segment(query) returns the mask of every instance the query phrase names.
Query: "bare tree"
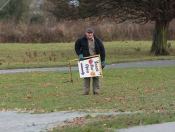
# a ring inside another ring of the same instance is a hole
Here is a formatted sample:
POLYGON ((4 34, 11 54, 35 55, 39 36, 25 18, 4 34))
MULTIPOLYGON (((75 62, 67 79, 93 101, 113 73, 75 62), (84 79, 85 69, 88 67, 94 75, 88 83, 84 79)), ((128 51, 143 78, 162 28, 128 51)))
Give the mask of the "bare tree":
POLYGON ((153 39, 152 46, 150 52, 155 53, 155 55, 169 55, 169 52, 167 46, 167 36, 168 28, 170 23, 175 17, 175 0, 90 0, 92 1, 86 0, 79 0, 79 4, 77 7, 74 3, 70 5, 70 0, 47 0, 47 11, 51 12, 54 15, 58 18, 71 19, 84 19, 90 17, 98 17, 101 21, 103 18, 112 20, 116 22, 116 23, 120 23, 128 20, 133 23, 142 24, 148 23, 149 22, 153 22, 155 23, 155 27, 153 35, 153 39))
POLYGON ((3 20, 8 20, 12 21, 17 24, 21 21, 24 13, 28 11, 28 6, 29 0, 10 0, 6 6, 4 6, 2 10, 0 12, 0 19, 3 20))

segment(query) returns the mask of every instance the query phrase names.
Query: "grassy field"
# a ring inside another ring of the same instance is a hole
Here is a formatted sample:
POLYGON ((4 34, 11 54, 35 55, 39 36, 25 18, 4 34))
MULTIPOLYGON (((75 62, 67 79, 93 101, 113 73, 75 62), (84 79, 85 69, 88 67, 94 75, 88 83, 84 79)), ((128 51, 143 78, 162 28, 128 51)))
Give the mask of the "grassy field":
POLYGON ((175 86, 175 74, 171 71, 175 71, 175 67, 174 66, 170 67, 164 67, 142 68, 109 69, 104 69, 104 78, 101 78, 101 96, 94 96, 91 90, 91 95, 87 96, 82 96, 83 90, 83 80, 79 78, 79 74, 78 71, 73 71, 73 83, 70 83, 70 76, 69 71, 59 72, 58 71, 52 72, 33 72, 21 73, 5 74, 1 74, 1 83, 0 87, 1 91, 0 95, 1 105, 1 110, 6 109, 24 109, 28 110, 33 109, 40 110, 44 112, 49 112, 67 110, 78 110, 89 111, 95 109, 106 111, 110 110, 119 111, 135 111, 144 110, 148 111, 155 110, 171 110, 171 105, 174 104, 175 96, 174 90, 175 86))
MULTIPOLYGON (((70 75, 69 71, 41 72, 9 73, 11 74, 0 74, 1 78, 0 87, 0 110, 7 111, 5 110, 31 111, 34 113, 44 113, 58 111, 69 111, 92 112, 94 111, 107 112, 113 111, 118 112, 132 112, 139 111, 142 113, 130 114, 123 114, 115 116, 102 116, 94 117, 88 116, 83 119, 78 118, 64 127, 60 127, 54 131, 75 132, 112 132, 113 128, 116 129, 138 125, 152 124, 170 121, 175 121, 175 115, 174 111, 175 107, 175 95, 174 90, 175 86, 175 66, 167 66, 163 67, 141 67, 113 69, 104 69, 103 73, 105 78, 101 78, 101 94, 98 96, 94 96, 91 89, 90 95, 86 96, 82 96, 83 90, 83 80, 79 78, 79 74, 78 71, 72 71, 73 79, 73 83, 70 82, 70 75)), ((47 67, 67 66, 67 60, 77 58, 74 52, 73 43, 69 44, 1 44, 0 53, 1 69, 18 68, 47 67)), ((170 56, 156 56, 149 54, 151 42, 115 42, 105 43, 106 51, 107 54, 106 59, 106 64, 134 61, 152 60, 171 59, 175 59, 175 42, 171 42, 170 56)), ((76 65, 75 61, 72 65, 76 65)))
MULTIPOLYGON (((75 54, 74 47, 74 43, 52 43, 48 44, 0 44, 0 69, 4 69, 25 68, 46 67, 54 67, 67 66, 68 64, 68 60, 71 60, 77 58, 77 55, 75 54)), ((116 42, 104 42, 104 44, 106 51, 106 64, 136 61, 153 60, 175 59, 175 41, 171 41, 168 43, 171 43, 171 47, 169 48, 170 52, 170 56, 156 56, 152 54, 150 54, 151 41, 120 41, 116 42)), ((73 61, 72 65, 77 65, 77 63, 73 61)))
MULTIPOLYGON (((132 112, 139 111, 144 112, 137 114, 103 117, 87 117, 86 120, 90 119, 92 123, 85 125, 76 125, 72 128, 67 127, 63 129, 55 131, 63 131, 70 132, 68 131, 82 132, 82 130, 85 132, 99 131, 104 132, 106 128, 121 128, 135 125, 146 124, 159 123, 167 121, 175 121, 174 117, 175 101, 174 84, 175 86, 175 73, 174 75, 175 67, 173 66, 168 66, 164 67, 147 67, 141 68, 141 67, 117 69, 104 69, 104 78, 101 78, 101 94, 98 96, 94 96, 91 89, 90 95, 86 96, 82 96, 83 90, 83 81, 79 77, 78 71, 73 71, 73 83, 70 83, 70 75, 68 71, 54 72, 37 72, 23 73, 1 74, 0 97, 1 110, 33 111, 35 113, 44 113, 58 111, 69 111, 92 112, 108 112, 112 111, 119 112, 126 112, 130 111, 132 112), (94 122, 94 120, 98 120, 98 122, 94 122)), ((82 118, 78 121, 81 122, 82 118)))

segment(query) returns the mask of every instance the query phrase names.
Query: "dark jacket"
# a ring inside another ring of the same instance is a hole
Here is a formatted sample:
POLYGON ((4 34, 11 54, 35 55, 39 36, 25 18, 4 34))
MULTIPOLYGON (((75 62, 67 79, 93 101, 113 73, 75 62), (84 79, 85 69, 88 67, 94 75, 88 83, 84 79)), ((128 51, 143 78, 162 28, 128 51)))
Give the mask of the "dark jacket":
MULTIPOLYGON (((78 56, 81 54, 83 54, 83 57, 87 57, 90 56, 88 44, 88 38, 87 40, 86 36, 85 36, 78 38, 75 43, 75 51, 78 56)), ((101 61, 105 61, 105 51, 104 46, 101 40, 95 36, 94 37, 95 44, 96 54, 100 54, 101 60, 101 61)))

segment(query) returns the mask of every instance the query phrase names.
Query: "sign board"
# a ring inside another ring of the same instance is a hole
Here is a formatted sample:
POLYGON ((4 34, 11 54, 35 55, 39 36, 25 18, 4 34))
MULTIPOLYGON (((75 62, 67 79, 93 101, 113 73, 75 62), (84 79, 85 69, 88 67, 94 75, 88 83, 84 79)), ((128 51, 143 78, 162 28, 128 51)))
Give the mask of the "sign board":
POLYGON ((101 71, 101 65, 100 58, 98 57, 93 57, 95 58, 90 58, 85 60, 79 61, 78 60, 78 65, 80 78, 90 77, 101 76, 102 72, 101 71))

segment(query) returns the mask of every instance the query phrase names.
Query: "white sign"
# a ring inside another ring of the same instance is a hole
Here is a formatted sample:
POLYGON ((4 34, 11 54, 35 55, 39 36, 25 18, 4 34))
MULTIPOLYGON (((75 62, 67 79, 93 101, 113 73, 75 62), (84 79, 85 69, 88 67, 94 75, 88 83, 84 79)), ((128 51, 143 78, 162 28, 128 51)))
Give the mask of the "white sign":
POLYGON ((93 57, 95 58, 90 58, 85 60, 79 61, 78 60, 78 65, 80 78, 90 77, 101 76, 101 63, 99 57, 93 57))

